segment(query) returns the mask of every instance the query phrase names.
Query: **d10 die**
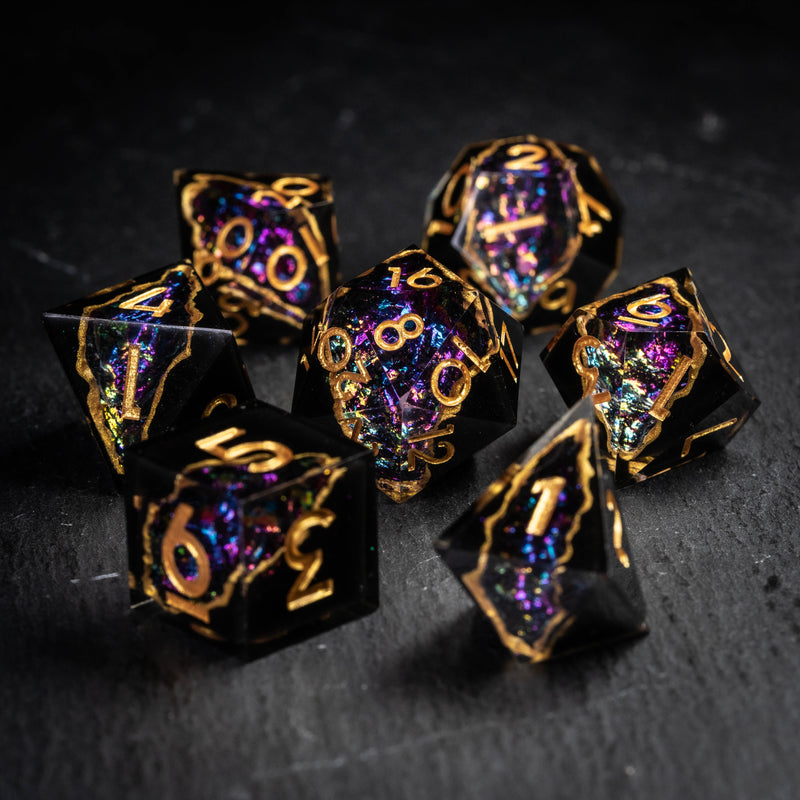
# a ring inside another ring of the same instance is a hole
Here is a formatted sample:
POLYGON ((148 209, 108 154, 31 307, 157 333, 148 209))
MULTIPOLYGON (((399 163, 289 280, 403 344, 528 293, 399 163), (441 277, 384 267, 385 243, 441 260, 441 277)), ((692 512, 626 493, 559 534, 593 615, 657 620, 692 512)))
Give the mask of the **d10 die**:
POLYGON ((142 444, 130 452, 126 496, 132 603, 151 598, 172 620, 210 638, 227 643, 245 654, 258 653, 252 648, 278 640, 281 645, 375 610, 378 600, 374 474, 369 452, 339 437, 330 437, 281 410, 258 401, 252 401, 142 444))
POLYGON ((188 262, 179 262, 115 285, 43 313, 43 323, 92 430, 119 487, 125 468, 125 455, 129 446, 178 424, 200 418, 220 406, 228 407, 253 396, 253 390, 232 334, 215 303, 188 262))
POLYGON ((577 404, 513 464, 439 538, 434 547, 492 623, 502 643, 521 660, 542 661, 602 643, 645 633, 645 606, 631 560, 611 482, 600 457, 591 400, 585 400, 577 404))
POLYGON ((222 311, 234 330, 238 343, 293 340, 298 335, 306 314, 327 296, 332 286, 339 283, 338 246, 331 181, 323 176, 290 174, 257 175, 248 173, 216 173, 180 170, 174 176, 178 199, 181 240, 184 257, 191 259, 203 282, 213 292, 222 311))
POLYGON ((486 297, 413 245, 337 288, 305 321, 293 401, 293 412, 317 420, 371 449, 375 457, 378 489, 399 503, 421 492, 434 474, 443 474, 515 425, 518 393, 519 360, 523 334, 521 326, 486 297))
POLYGON ((618 272, 621 257, 623 208, 593 156, 581 148, 528 134, 474 143, 464 147, 432 193, 425 211, 423 249, 485 292, 532 333, 559 327, 575 307, 595 299, 618 272))
POLYGON ((618 488, 646 479, 725 445, 760 404, 702 297, 689 269, 683 269, 577 309, 541 354, 545 365, 568 406, 584 395, 591 395, 602 427, 604 451, 618 488))

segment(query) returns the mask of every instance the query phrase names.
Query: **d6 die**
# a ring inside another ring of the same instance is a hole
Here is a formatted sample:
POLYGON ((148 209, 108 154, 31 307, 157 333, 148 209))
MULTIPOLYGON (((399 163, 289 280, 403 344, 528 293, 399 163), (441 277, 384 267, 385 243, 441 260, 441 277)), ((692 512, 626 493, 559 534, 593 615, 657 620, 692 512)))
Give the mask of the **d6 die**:
POLYGON ((375 610, 378 600, 374 475, 369 452, 339 437, 331 437, 262 401, 252 401, 142 444, 130 452, 126 485, 130 578, 133 603, 150 598, 175 622, 249 654, 269 642, 287 643, 375 610))
POLYGON ((293 400, 293 412, 314 419, 371 449, 375 457, 378 489, 399 503, 421 492, 435 474, 439 476, 516 425, 519 363, 523 334, 521 326, 486 297, 413 245, 337 288, 307 319, 303 334, 293 400))
POLYGON ((646 479, 726 445, 760 403, 702 297, 689 269, 682 269, 577 309, 540 355, 568 406, 584 395, 591 395, 603 430, 603 448, 618 488, 646 479))
POLYGON ((306 314, 322 300, 339 281, 338 246, 331 180, 321 175, 225 173, 178 170, 174 174, 179 210, 179 221, 183 256, 191 259, 203 282, 213 292, 222 311, 234 330, 238 343, 293 340, 298 335, 306 314))
POLYGON ((43 313, 43 321, 51 341, 116 482, 121 487, 126 452, 130 445, 183 423, 207 415, 219 406, 230 407, 255 395, 231 331, 215 303, 188 262, 180 262, 147 273, 43 313))
POLYGON ((558 328, 575 307, 595 299, 618 272, 621 256, 623 207, 594 157, 582 148, 530 135, 522 135, 472 143, 461 151, 430 196, 425 213, 422 247, 438 260, 473 283, 533 333, 558 328))
POLYGON ((514 463, 439 537, 434 547, 491 622, 503 645, 520 660, 542 661, 602 643, 646 633, 645 605, 634 570, 610 476, 603 470, 591 400, 585 399, 577 404, 514 463))

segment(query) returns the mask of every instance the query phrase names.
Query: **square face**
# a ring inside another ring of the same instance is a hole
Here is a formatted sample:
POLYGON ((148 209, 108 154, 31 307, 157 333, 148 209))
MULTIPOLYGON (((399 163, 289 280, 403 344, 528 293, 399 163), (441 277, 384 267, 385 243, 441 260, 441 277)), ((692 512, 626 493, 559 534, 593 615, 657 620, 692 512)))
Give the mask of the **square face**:
POLYGON ((180 262, 144 274, 43 313, 43 321, 51 341, 113 475, 119 480, 124 473, 124 459, 127 448, 183 419, 199 417, 220 403, 229 406, 254 395, 230 329, 189 263, 180 262))
POLYGON ((345 441, 338 441, 293 420, 284 412, 256 401, 142 446, 133 454, 128 496, 130 579, 135 598, 148 597, 195 632, 236 645, 258 645, 294 632, 308 631, 363 615, 377 606, 377 569, 374 479, 369 453, 345 441))
POLYGON ((231 173, 179 170, 174 175, 178 203, 181 242, 184 257, 190 259, 205 285, 212 291, 220 308, 234 331, 238 342, 288 340, 297 336, 307 313, 322 300, 339 281, 338 243, 331 180, 321 175, 231 173))

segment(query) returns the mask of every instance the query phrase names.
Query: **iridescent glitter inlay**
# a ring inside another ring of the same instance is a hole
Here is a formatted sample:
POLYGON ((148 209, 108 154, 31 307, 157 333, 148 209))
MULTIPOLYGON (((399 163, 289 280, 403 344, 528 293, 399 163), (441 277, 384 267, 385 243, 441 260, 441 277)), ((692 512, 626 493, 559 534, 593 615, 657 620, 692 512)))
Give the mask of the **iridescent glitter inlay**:
POLYGON ((323 453, 306 453, 292 456, 278 468, 253 472, 253 462, 234 464, 211 459, 189 467, 176 479, 174 492, 163 501, 151 503, 143 531, 145 550, 143 584, 144 591, 165 606, 208 624, 212 609, 228 606, 236 590, 244 590, 255 579, 269 581, 277 576, 283 588, 290 587, 297 577, 296 566, 287 555, 287 534, 298 520, 317 513, 344 469, 330 468, 334 460, 323 453))
POLYGON ((561 576, 573 554, 572 540, 593 500, 590 484, 595 472, 590 459, 592 439, 591 423, 585 418, 575 422, 533 458, 492 486, 481 502, 496 507, 496 498, 502 499, 495 511, 480 517, 485 537, 476 569, 463 575, 463 581, 497 629, 504 643, 514 652, 538 660, 548 657, 555 642, 572 622, 572 616, 562 604, 561 576))
POLYGON ((683 294, 680 286, 673 278, 663 278, 587 306, 576 320, 580 336, 573 347, 573 362, 583 381, 584 393, 593 393, 598 411, 607 431, 609 452, 628 461, 638 456, 646 445, 658 437, 661 427, 675 401, 688 395, 708 350, 699 335, 703 330, 702 318, 691 300, 683 294), (600 324, 591 322, 595 316, 600 324))
POLYGON ((573 164, 556 150, 533 162, 509 158, 507 148, 488 156, 478 163, 468 192, 464 213, 453 237, 453 245, 470 265, 476 282, 487 288, 503 307, 518 319, 526 318, 547 288, 568 270, 580 247, 582 237, 579 232, 578 185, 573 164), (510 168, 515 162, 519 163, 519 168, 510 168))
POLYGON ((181 191, 181 207, 185 221, 191 225, 194 264, 205 285, 214 287, 221 309, 235 324, 237 337, 247 330, 251 320, 262 315, 276 319, 294 328, 300 328, 308 310, 321 301, 330 292, 329 254, 314 212, 314 202, 331 202, 318 184, 308 178, 281 179, 269 184, 255 180, 199 173, 181 191))
MULTIPOLYGON (((484 415, 492 422, 485 430, 506 431, 515 421, 517 380, 520 366, 506 323, 518 328, 518 324, 477 291, 420 250, 410 249, 393 257, 335 290, 319 312, 301 362, 308 370, 312 362, 324 369, 336 420, 345 435, 373 449, 379 489, 400 502, 419 492, 429 482, 432 466, 446 464, 482 446, 480 427, 460 443, 455 428, 463 408, 470 403, 473 415, 484 415), (479 402, 487 390, 497 394, 479 402)), ((302 370, 295 395, 295 407, 305 411, 302 370)))
POLYGON ((148 283, 129 283, 120 288, 119 293, 100 303, 83 308, 78 335, 77 371, 88 385, 87 403, 91 419, 100 436, 116 472, 123 473, 122 457, 127 446, 147 438, 149 427, 158 407, 165 383, 174 367, 191 354, 192 327, 203 317, 193 301, 203 286, 189 265, 177 265, 164 270, 159 279, 148 283))

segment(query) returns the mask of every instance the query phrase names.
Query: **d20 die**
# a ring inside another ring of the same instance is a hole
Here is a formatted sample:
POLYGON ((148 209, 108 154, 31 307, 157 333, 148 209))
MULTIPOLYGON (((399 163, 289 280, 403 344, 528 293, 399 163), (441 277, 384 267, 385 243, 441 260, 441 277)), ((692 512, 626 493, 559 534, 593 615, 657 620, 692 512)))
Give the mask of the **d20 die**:
POLYGON ((478 291, 413 245, 337 288, 305 321, 293 400, 293 412, 319 421, 371 449, 375 457, 378 489, 400 503, 421 492, 435 473, 438 477, 516 425, 522 326, 478 291))
POLYGON ((222 311, 234 330, 238 343, 294 340, 299 333, 306 314, 327 296, 333 286, 339 283, 338 242, 331 180, 321 175, 224 173, 177 170, 174 175, 179 208, 179 221, 183 255, 191 260, 204 283, 213 292, 222 311))
POLYGON ((126 497, 132 604, 151 598, 170 620, 249 655, 258 653, 259 646, 283 645, 375 610, 378 601, 374 469, 368 451, 339 437, 331 437, 287 413, 260 401, 252 401, 139 445, 130 452, 126 497))
POLYGON ((469 144, 461 151, 430 196, 425 212, 423 249, 481 289, 532 333, 558 328, 575 307, 595 299, 617 274, 621 260, 623 207, 594 157, 582 148, 530 135, 521 135, 469 144))
POLYGON ((577 309, 541 353, 545 366, 568 406, 582 396, 591 395, 603 432, 603 448, 618 488, 646 479, 726 445, 760 403, 702 297, 689 269, 682 269, 577 309))
POLYGON ((176 425, 205 416, 219 406, 230 407, 253 396, 253 390, 232 333, 215 303, 188 262, 180 262, 147 273, 43 313, 43 323, 119 489, 125 468, 125 455, 129 446, 176 425))
POLYGON ((513 464, 437 539, 435 549, 456 575, 494 627, 502 643, 520 660, 542 661, 602 643, 646 633, 645 606, 632 563, 610 477, 603 469, 591 400, 579 402, 513 464))

